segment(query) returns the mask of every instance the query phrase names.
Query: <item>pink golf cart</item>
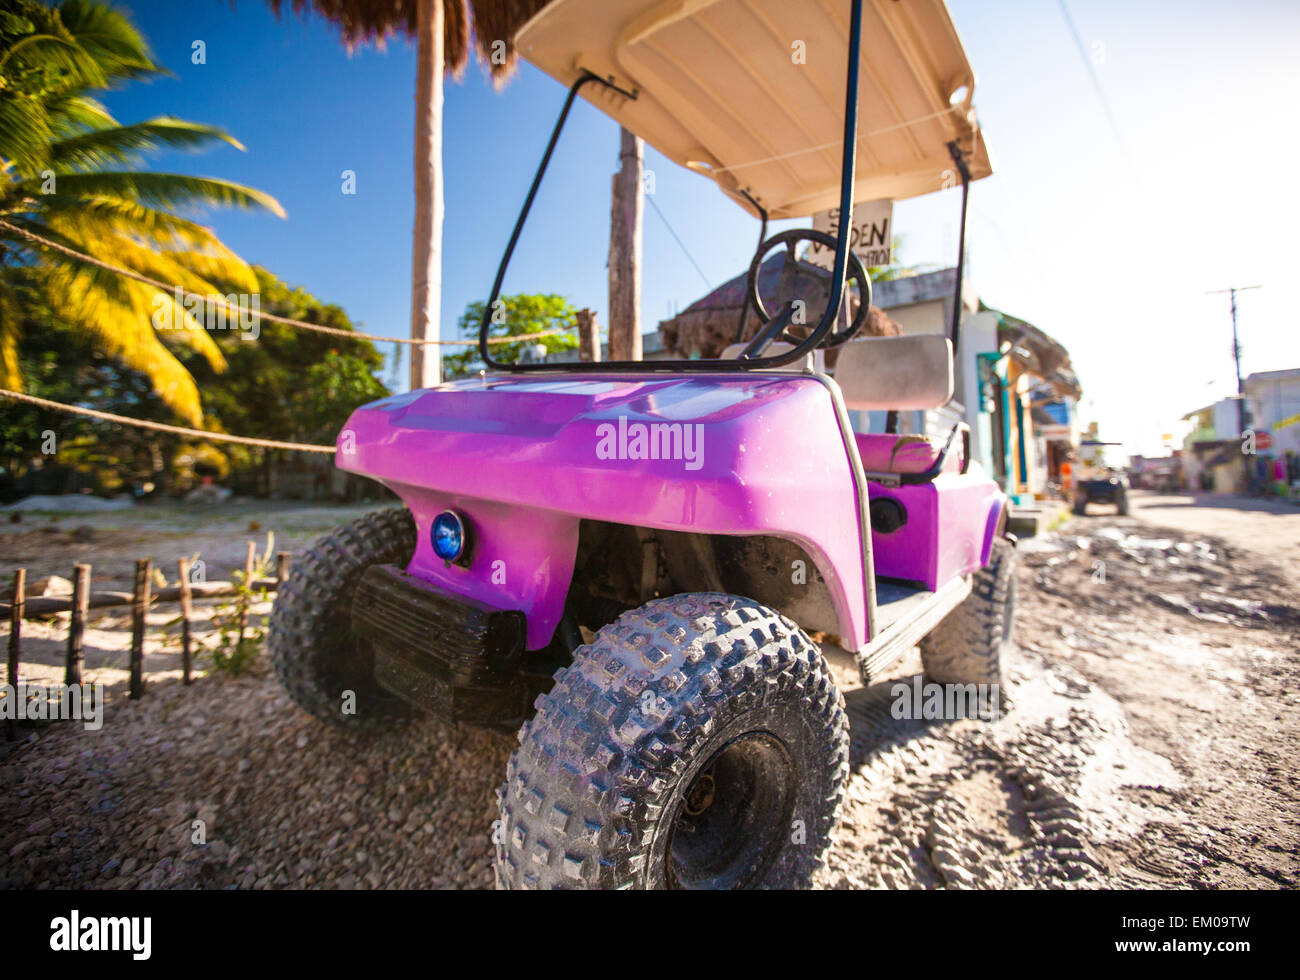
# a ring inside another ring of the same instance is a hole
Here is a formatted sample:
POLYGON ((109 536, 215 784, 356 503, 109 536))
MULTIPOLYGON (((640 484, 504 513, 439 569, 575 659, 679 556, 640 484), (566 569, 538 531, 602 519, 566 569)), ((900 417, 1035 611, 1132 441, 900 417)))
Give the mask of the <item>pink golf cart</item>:
POLYGON ((1004 532, 1006 497, 973 460, 964 423, 935 438, 897 432, 899 413, 937 409, 953 399, 959 300, 948 332, 864 338, 872 284, 850 241, 854 201, 904 198, 960 185, 963 237, 968 183, 992 172, 971 102, 974 77, 942 0, 554 0, 517 34, 518 52, 569 91, 496 275, 481 328, 482 375, 358 407, 339 438, 338 466, 384 483, 407 505, 370 514, 322 539, 295 569, 272 611, 269 645, 277 672, 294 701, 322 720, 362 730, 393 724, 420 710, 458 723, 519 728, 493 832, 502 887, 653 888, 803 887, 812 879, 835 827, 850 758, 846 708, 811 631, 836 635, 869 680, 918 644, 931 681, 999 689, 1014 607, 1014 552, 1004 532), (502 364, 487 343, 490 311, 568 113, 580 95, 675 161, 705 176, 762 224, 746 297, 762 325, 714 360, 502 364), (801 269, 813 244, 834 255, 818 302, 758 290, 759 264, 776 249, 801 269), (767 236, 768 222, 839 208, 836 235, 807 229, 767 236), (850 413, 886 413, 882 432, 854 432, 850 413))

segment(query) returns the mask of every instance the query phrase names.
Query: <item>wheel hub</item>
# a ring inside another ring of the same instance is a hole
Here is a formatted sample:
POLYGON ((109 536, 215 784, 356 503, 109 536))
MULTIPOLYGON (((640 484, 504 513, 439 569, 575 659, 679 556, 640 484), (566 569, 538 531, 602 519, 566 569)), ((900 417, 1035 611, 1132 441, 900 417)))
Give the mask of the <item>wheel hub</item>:
POLYGON ((690 789, 684 806, 686 814, 693 816, 699 816, 713 804, 716 785, 711 773, 705 772, 698 777, 690 789))
POLYGON ((687 787, 674 814, 667 848, 668 882, 671 887, 695 889, 724 889, 748 887, 760 879, 791 831, 790 820, 795 794, 795 769, 784 743, 769 732, 752 732, 734 739, 718 749, 687 787))

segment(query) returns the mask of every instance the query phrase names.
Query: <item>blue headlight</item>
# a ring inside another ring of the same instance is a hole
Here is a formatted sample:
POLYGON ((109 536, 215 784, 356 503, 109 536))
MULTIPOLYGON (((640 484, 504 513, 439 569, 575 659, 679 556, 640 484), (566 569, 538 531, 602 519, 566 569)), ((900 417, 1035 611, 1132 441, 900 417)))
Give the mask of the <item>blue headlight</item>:
POLYGON ((459 515, 452 511, 444 511, 434 519, 431 530, 432 545, 436 555, 446 561, 453 562, 462 557, 465 551, 467 540, 465 524, 459 515))

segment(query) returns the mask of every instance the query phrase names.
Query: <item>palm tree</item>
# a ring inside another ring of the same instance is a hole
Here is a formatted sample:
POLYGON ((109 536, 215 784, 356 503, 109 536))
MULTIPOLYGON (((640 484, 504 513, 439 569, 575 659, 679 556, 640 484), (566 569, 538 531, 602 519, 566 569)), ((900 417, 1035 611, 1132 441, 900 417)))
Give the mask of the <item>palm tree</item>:
POLYGON ((197 149, 220 142, 241 146, 223 130, 167 117, 121 126, 88 91, 164 72, 152 59, 144 39, 123 15, 96 0, 65 0, 55 8, 30 0, 8 0, 0 20, 0 373, 4 387, 20 387, 17 341, 26 291, 39 298, 60 319, 90 331, 104 352, 146 376, 159 396, 180 416, 196 425, 201 422, 200 398, 193 378, 163 341, 185 343, 197 351, 218 371, 225 363, 213 338, 173 296, 41 246, 20 233, 26 231, 79 252, 202 295, 258 291, 253 271, 206 227, 178 213, 208 206, 262 207, 283 217, 281 206, 269 195, 224 180, 130 169, 143 154, 163 148, 197 149), (157 313, 186 328, 160 336, 154 326, 157 313))
MULTIPOLYGON (((508 79, 516 63, 512 36, 548 0, 292 0, 292 9, 299 14, 310 7, 340 28, 347 47, 373 42, 379 45, 396 32, 416 41, 417 51, 414 176, 415 212, 413 239, 411 321, 411 339, 437 339, 441 298, 441 244, 443 219, 442 136, 443 76, 461 77, 470 57, 471 41, 498 88, 508 79)), ((440 363, 437 347, 411 347, 411 389, 426 387, 439 381, 440 363)), ((284 0, 267 0, 277 16, 285 4, 284 0)))

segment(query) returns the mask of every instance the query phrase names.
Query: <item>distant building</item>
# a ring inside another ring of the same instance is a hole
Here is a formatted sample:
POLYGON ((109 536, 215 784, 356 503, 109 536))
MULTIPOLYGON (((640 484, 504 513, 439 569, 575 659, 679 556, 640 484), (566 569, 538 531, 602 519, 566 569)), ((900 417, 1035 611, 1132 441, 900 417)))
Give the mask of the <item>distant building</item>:
POLYGON ((1300 368, 1294 369, 1255 373, 1245 379, 1243 387, 1247 403, 1249 426, 1257 435, 1267 432, 1273 445, 1265 451, 1275 456, 1283 456, 1288 449, 1300 455, 1300 368))
POLYGON ((1300 455, 1300 369, 1252 373, 1242 383, 1244 395, 1244 432, 1239 407, 1242 398, 1232 396, 1189 413, 1182 418, 1193 426, 1184 441, 1184 463, 1189 488, 1223 492, 1241 492, 1247 490, 1248 469, 1255 471, 1249 479, 1257 481, 1256 490, 1273 482, 1273 462, 1286 457, 1288 451, 1300 455), (1248 466, 1242 455, 1252 444, 1252 433, 1255 453, 1248 466))
POLYGON ((1182 416, 1183 420, 1191 423, 1192 429, 1184 439, 1182 460, 1187 489, 1235 493, 1242 488, 1244 473, 1240 452, 1241 446, 1241 428, 1239 414, 1239 397, 1231 396, 1182 416))
MULTIPOLYGON (((945 436, 957 420, 965 421, 972 431, 972 455, 1017 503, 1027 503, 1062 483, 1062 465, 1078 456, 1079 434, 1076 406, 1082 392, 1065 347, 1031 323, 983 305, 969 280, 964 284, 953 402, 943 408, 923 413, 904 413, 903 430, 945 436)), ((905 333, 949 333, 955 293, 956 269, 946 269, 922 275, 875 283, 872 298, 905 333)), ((871 418, 868 430, 876 430, 883 420, 871 418)))
POLYGON ((1082 390, 1065 347, 1031 323, 985 306, 962 321, 957 396, 962 401, 978 447, 976 456, 1018 504, 1042 497, 1063 484, 1062 465, 1077 460, 1080 438, 1076 407, 1082 390))
POLYGON ((1192 488, 1188 481, 1184 465, 1186 457, 1182 451, 1176 449, 1170 456, 1150 457, 1135 455, 1129 457, 1128 473, 1133 487, 1168 493, 1173 493, 1192 488))

